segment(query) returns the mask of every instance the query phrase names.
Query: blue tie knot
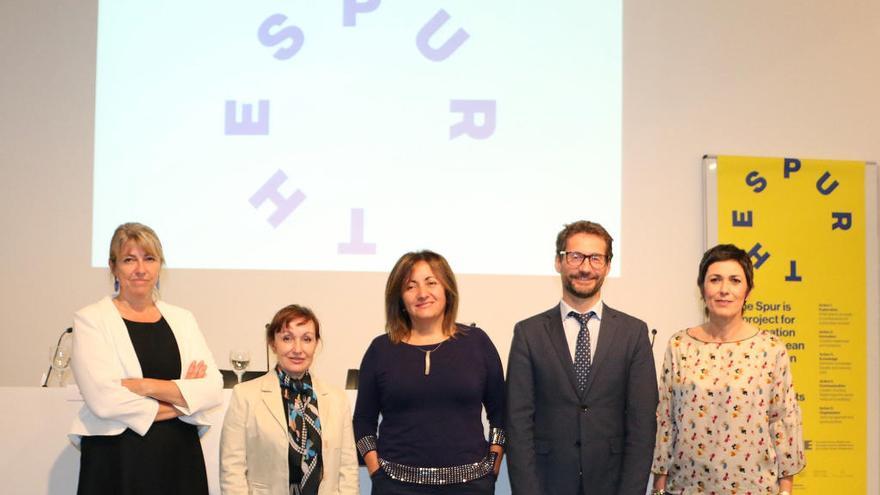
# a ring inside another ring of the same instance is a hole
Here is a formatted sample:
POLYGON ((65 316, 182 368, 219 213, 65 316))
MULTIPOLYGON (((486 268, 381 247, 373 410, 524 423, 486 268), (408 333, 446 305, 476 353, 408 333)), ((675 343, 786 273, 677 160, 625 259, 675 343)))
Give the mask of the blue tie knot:
POLYGON ((569 317, 573 317, 579 321, 581 325, 586 325, 589 320, 597 314, 593 310, 586 313, 582 314, 575 311, 570 311, 568 314, 569 317))

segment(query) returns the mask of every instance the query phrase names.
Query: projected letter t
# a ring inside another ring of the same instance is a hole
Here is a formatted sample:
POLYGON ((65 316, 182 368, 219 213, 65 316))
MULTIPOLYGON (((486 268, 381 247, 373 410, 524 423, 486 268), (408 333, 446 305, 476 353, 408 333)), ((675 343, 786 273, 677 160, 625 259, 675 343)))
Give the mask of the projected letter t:
POLYGON ((371 255, 376 253, 376 243, 364 243, 364 210, 361 208, 351 208, 351 219, 350 242, 338 244, 338 254, 362 254, 371 255))
POLYGON ((287 180, 286 174, 282 170, 278 170, 257 192, 252 195, 249 201, 254 208, 257 208, 268 200, 274 203, 277 207, 276 211, 266 220, 276 229, 304 200, 306 196, 298 188, 290 197, 283 197, 277 189, 287 180))

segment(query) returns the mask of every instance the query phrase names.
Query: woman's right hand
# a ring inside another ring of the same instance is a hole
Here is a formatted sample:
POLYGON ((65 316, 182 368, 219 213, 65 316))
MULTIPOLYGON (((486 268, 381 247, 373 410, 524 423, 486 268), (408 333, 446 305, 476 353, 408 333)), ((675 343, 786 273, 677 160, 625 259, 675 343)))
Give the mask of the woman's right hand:
POLYGON ((371 450, 364 455, 365 464, 368 470, 368 474, 372 477, 380 468, 377 452, 375 450, 371 450))
POLYGON ((155 420, 156 422, 165 421, 176 418, 182 415, 180 411, 172 405, 166 402, 159 401, 159 408, 156 415, 155 420))

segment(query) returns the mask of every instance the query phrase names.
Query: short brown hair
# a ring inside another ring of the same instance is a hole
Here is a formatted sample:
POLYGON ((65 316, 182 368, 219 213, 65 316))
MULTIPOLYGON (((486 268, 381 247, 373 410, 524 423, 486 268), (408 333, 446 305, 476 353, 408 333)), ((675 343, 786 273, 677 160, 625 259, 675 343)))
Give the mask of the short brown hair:
POLYGON ((266 327, 266 337, 267 345, 271 346, 275 339, 275 335, 279 333, 293 321, 302 319, 305 322, 313 322, 315 329, 315 338, 320 341, 320 324, 313 311, 306 307, 295 304, 291 304, 279 310, 275 315, 270 323, 266 327))
POLYGON ((148 254, 154 256, 159 259, 161 265, 165 265, 165 259, 161 243, 156 233, 149 226, 134 222, 130 222, 119 225, 114 232, 111 240, 108 260, 111 270, 114 270, 119 256, 124 246, 127 242, 132 241, 148 254))
POLYGON ((708 269, 713 263, 731 260, 735 261, 740 265, 744 272, 749 292, 754 288, 754 277, 753 264, 748 253, 735 245, 731 244, 720 244, 711 248, 704 253, 699 266, 697 284, 702 291, 708 269))
POLYGON ((428 250, 405 253, 395 264, 387 279, 385 293, 386 332, 393 343, 399 343, 409 335, 412 325, 410 317, 405 310, 402 298, 403 290, 414 266, 419 262, 423 261, 427 263, 436 277, 444 288, 446 300, 446 305, 444 311, 443 326, 444 334, 451 335, 455 333, 455 322, 457 317, 458 303, 458 291, 455 276, 445 258, 439 254, 428 250))
MULTIPOLYGON (((556 244, 556 256, 560 257, 560 252, 566 249, 567 240, 574 235, 581 233, 596 235, 604 240, 606 245, 606 253, 607 261, 610 261, 613 255, 612 248, 613 239, 603 226, 594 222, 584 220, 580 220, 566 225, 557 235, 556 244)), ((583 253, 587 255, 593 253, 583 253)))

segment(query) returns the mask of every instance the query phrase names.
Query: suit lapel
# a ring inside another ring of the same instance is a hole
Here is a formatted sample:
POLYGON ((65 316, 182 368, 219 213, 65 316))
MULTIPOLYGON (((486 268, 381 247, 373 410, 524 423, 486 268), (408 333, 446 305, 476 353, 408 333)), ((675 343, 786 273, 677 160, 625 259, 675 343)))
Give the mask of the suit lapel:
POLYGON ((559 360, 562 367, 563 368, 571 386, 577 395, 577 384, 571 355, 565 335, 562 321, 560 313, 560 307, 557 305, 552 309, 545 313, 546 318, 545 323, 545 329, 559 360))
POLYGON ((584 391, 584 397, 588 393, 598 373, 600 373, 602 364, 614 347, 618 332, 615 331, 616 327, 616 312, 612 309, 605 305, 602 312, 602 318, 600 322, 599 335, 595 351, 591 365, 591 369, 584 391))
POLYGON ((270 413, 278 422, 286 434, 288 430, 288 423, 285 414, 285 410, 281 396, 281 390, 277 375, 273 369, 261 378, 261 397, 263 403, 270 413))
POLYGON ((322 382, 312 374, 312 384, 318 399, 317 405, 322 434, 322 441, 326 450, 326 438, 324 435, 324 426, 330 424, 334 419, 333 415, 337 408, 328 403, 329 399, 329 393, 325 388, 322 382))

